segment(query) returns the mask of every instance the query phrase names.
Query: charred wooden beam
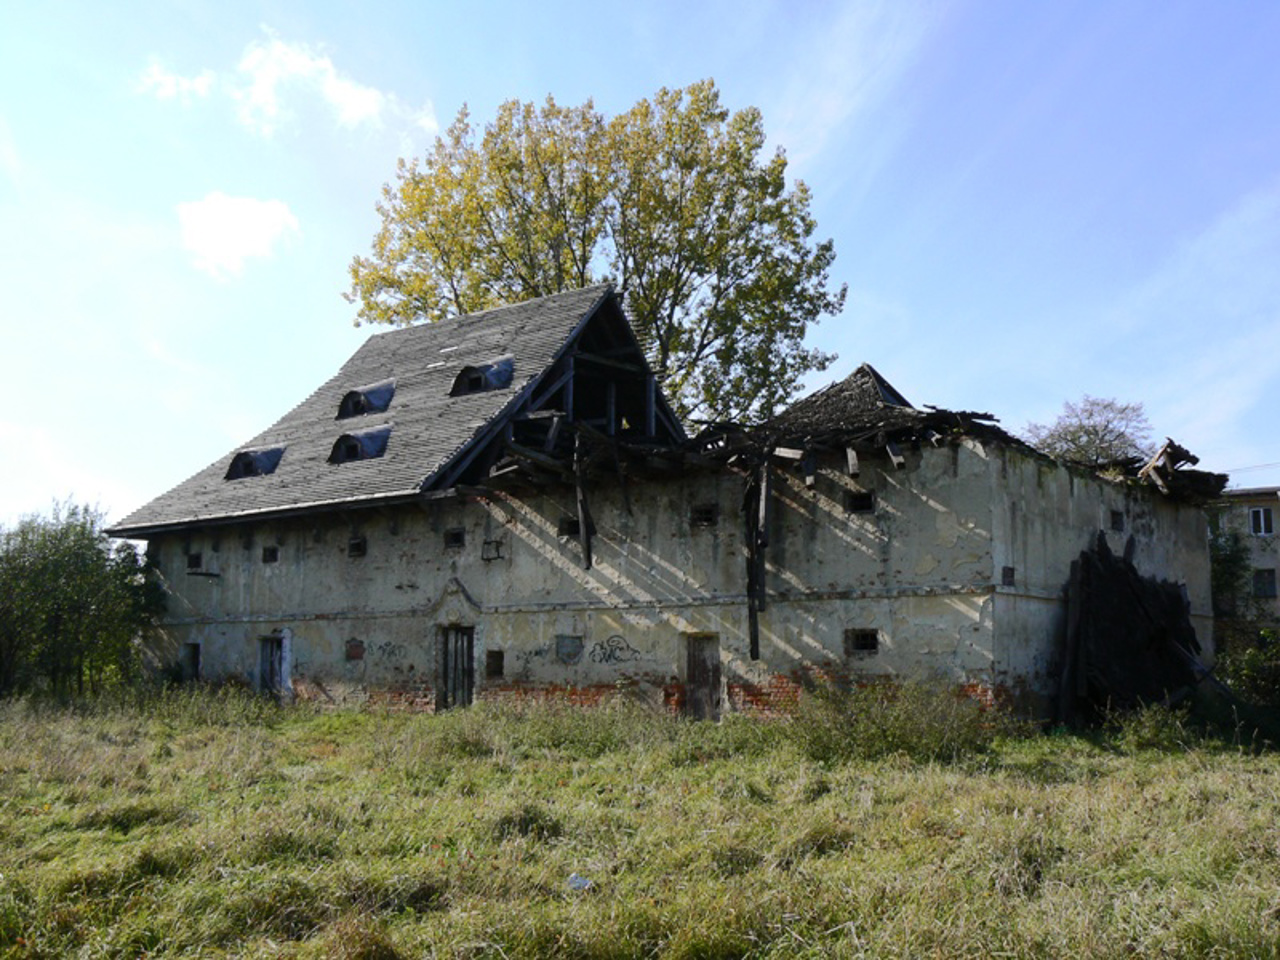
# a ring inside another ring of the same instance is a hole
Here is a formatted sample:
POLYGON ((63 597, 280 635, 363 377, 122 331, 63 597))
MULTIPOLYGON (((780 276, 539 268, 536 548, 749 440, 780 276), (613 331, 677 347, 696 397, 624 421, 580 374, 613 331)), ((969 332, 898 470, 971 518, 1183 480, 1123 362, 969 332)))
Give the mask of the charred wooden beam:
POLYGON ((642 375, 646 372, 643 367, 637 364, 614 359, 595 353, 578 352, 573 355, 575 359, 638 375, 642 375))
POLYGON ((507 447, 507 452, 513 457, 519 460, 524 461, 567 479, 573 480, 574 476, 573 470, 560 460, 543 452, 539 451, 511 442, 507 447))
POLYGON ((860 475, 860 467, 857 451, 852 447, 846 447, 846 468, 848 476, 856 478, 860 475))

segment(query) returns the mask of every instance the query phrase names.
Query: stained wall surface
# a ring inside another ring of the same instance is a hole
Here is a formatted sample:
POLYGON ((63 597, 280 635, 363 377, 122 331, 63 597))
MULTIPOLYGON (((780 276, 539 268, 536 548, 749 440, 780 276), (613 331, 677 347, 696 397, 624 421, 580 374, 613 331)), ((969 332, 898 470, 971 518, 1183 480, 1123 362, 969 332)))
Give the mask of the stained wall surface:
POLYGON ((821 462, 811 481, 786 462, 771 469, 765 606, 759 615, 760 659, 750 658, 743 475, 722 468, 645 481, 604 479, 587 490, 595 528, 591 569, 584 569, 580 539, 569 530, 578 510, 572 488, 532 494, 498 493, 486 499, 425 501, 418 506, 196 530, 157 538, 150 544, 171 595, 160 662, 198 664, 202 678, 267 685, 277 670, 284 693, 339 702, 384 696, 429 708, 448 694, 447 658, 466 655, 476 698, 556 694, 591 700, 622 687, 676 709, 690 701, 689 683, 716 683, 715 698, 724 709, 772 710, 784 705, 813 676, 841 679, 886 676, 931 676, 986 688, 1015 688, 1037 701, 1051 691, 1061 591, 1072 560, 1119 510, 1136 542, 1138 569, 1187 581, 1194 614, 1208 616, 1208 567, 1203 515, 1006 450, 967 440, 904 452, 904 466, 864 456, 858 477, 847 476, 844 462, 821 462), (715 681, 706 681, 706 657, 716 660, 715 681))

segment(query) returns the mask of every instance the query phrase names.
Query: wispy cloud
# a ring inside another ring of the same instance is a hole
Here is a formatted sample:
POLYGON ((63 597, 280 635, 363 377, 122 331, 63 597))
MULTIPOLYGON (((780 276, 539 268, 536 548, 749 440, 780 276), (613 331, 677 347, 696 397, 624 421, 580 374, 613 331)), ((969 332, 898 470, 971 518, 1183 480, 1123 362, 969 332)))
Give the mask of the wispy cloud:
POLYGON ((157 60, 153 59, 139 78, 137 85, 138 92, 149 93, 162 100, 177 100, 184 104, 189 104, 193 99, 206 97, 214 87, 215 76, 212 70, 205 70, 195 76, 187 77, 166 70, 157 60))
POLYGON ((341 71, 328 53, 307 44, 284 41, 268 30, 265 37, 248 43, 235 67, 220 73, 207 69, 194 76, 184 76, 168 71, 154 58, 139 77, 137 89, 163 100, 177 100, 186 103, 221 91, 234 106, 236 118, 249 130, 268 138, 297 120, 298 112, 309 103, 318 103, 331 114, 338 127, 352 129, 364 126, 397 130, 403 135, 410 130, 432 134, 439 128, 431 102, 415 108, 394 94, 360 82, 341 71))
POLYGON ((177 204, 183 247, 191 253, 195 267, 220 280, 240 273, 247 258, 269 258, 278 246, 300 232, 298 221, 283 201, 234 197, 215 191, 201 200, 177 204))
MULTIPOLYGON (((936 8, 905 2, 853 4, 836 7, 837 16, 814 27, 822 32, 820 42, 806 42, 812 55, 796 59, 789 82, 783 86, 768 116, 774 141, 786 147, 789 159, 801 169, 819 155, 832 137, 847 138, 850 122, 872 110, 886 99, 918 55, 936 19, 936 8)), ((883 152, 863 142, 858 153, 865 161, 882 159, 868 154, 883 152)))
POLYGON ((1141 356, 1139 375, 1153 421, 1183 434, 1196 451, 1220 467, 1249 462, 1275 461, 1274 450, 1280 437, 1274 412, 1280 400, 1280 276, 1274 266, 1280 262, 1280 179, 1244 197, 1198 235, 1189 239, 1155 272, 1129 293, 1106 320, 1106 336, 1132 345, 1131 356, 1141 356))

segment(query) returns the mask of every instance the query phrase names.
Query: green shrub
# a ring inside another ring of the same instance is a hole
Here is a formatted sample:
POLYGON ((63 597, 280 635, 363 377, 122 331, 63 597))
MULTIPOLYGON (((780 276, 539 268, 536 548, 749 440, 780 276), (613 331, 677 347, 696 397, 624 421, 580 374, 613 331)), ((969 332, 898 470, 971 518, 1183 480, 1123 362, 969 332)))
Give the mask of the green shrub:
POLYGON ((921 762, 953 762, 988 750, 996 736, 1010 725, 1007 716, 997 708, 988 708, 951 687, 935 684, 910 682, 898 684, 884 683, 846 689, 830 684, 821 685, 804 695, 785 729, 804 754, 815 761, 829 763, 901 754, 921 762))

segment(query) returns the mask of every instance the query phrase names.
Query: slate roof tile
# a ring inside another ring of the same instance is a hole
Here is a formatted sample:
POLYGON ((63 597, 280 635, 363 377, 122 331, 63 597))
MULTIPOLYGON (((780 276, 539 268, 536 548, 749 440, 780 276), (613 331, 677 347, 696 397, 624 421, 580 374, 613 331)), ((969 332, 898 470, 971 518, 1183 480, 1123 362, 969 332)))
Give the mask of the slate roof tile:
POLYGON ((598 285, 462 317, 378 334, 366 341, 335 375, 270 427, 113 526, 113 535, 129 536, 181 525, 415 495, 547 371, 576 331, 612 294, 609 285, 598 285), (486 364, 506 354, 514 359, 513 379, 508 387, 455 397, 449 394, 463 366, 486 364), (328 462, 334 443, 342 435, 386 425, 393 427, 383 457, 337 464, 328 462), (350 390, 394 378, 394 397, 386 411, 338 420, 339 403, 350 390), (285 446, 279 465, 268 475, 225 480, 227 469, 237 451, 285 446))

